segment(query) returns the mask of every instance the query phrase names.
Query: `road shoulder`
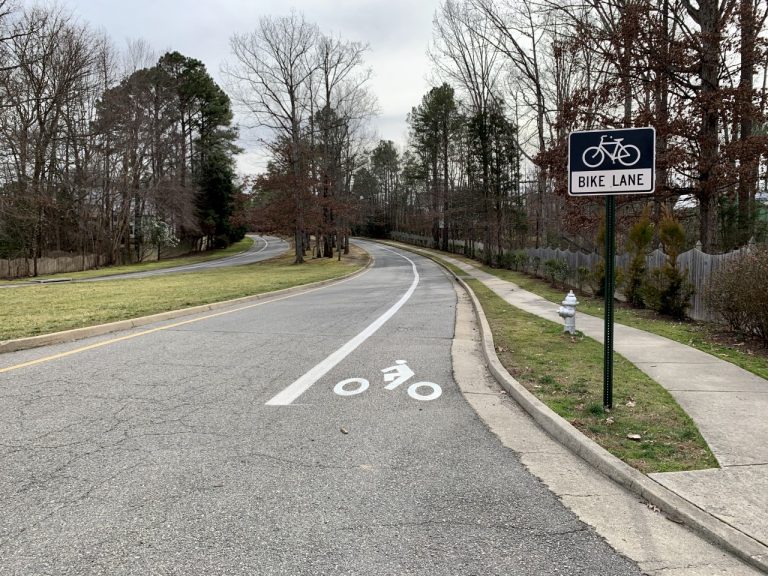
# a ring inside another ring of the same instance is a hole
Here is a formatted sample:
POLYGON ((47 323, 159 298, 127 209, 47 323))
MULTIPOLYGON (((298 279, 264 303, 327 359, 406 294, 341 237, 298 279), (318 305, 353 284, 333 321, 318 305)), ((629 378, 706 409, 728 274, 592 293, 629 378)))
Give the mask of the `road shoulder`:
POLYGON ((546 432, 502 388, 487 368, 483 350, 482 317, 477 322, 470 297, 457 286, 459 301, 457 312, 456 334, 453 346, 454 377, 468 401, 503 444, 517 453, 525 466, 540 479, 582 520, 593 527, 619 552, 634 560, 649 574, 671 574, 686 576, 759 574, 757 570, 745 564, 681 525, 677 517, 665 515, 657 505, 642 499, 606 476, 546 432))
POLYGON ((0 341, 0 354, 21 351, 39 347, 66 343, 120 331, 133 329, 151 324, 249 303, 270 298, 299 294, 310 290, 348 280, 369 270, 374 265, 374 260, 371 256, 366 265, 344 276, 265 293, 180 309, 124 320, 36 336, 0 341))

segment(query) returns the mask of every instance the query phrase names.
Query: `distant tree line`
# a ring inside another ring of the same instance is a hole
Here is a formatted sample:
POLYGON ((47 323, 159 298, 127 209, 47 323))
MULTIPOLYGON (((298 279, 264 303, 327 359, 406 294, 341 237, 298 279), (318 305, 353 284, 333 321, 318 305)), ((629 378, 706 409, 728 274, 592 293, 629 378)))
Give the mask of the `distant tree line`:
POLYGON ((363 161, 363 148, 368 139, 368 122, 375 110, 375 102, 365 87, 371 74, 364 66, 363 57, 368 46, 326 35, 296 12, 284 17, 264 16, 252 32, 233 36, 231 42, 233 60, 225 70, 231 81, 233 97, 260 129, 269 155, 267 171, 251 183, 249 204, 253 221, 258 229, 287 233, 294 238, 296 263, 301 263, 310 247, 316 257, 328 257, 348 251, 348 239, 352 224, 357 221, 358 200, 352 195, 352 177, 363 161), (311 237, 315 238, 314 246, 309 245, 311 237))
POLYGON ((477 240, 484 244, 483 259, 494 264, 502 250, 544 245, 589 249, 598 247, 603 211, 603 199, 567 197, 567 134, 574 130, 654 125, 657 135, 657 184, 653 197, 620 198, 618 202, 619 231, 625 236, 646 210, 656 225, 672 210, 685 226, 689 246, 699 239, 707 252, 726 251, 750 240, 767 240, 766 189, 768 55, 765 30, 766 1, 756 0, 444 0, 436 13, 431 55, 436 83, 409 115, 410 144, 402 153, 390 142, 381 142, 365 156, 366 164, 355 172, 352 195, 362 199, 360 229, 376 235, 395 230, 432 236, 435 246, 445 247, 450 240, 463 240, 469 251, 477 240))
POLYGON ((244 236, 245 229, 235 214, 239 192, 235 180, 233 155, 237 152, 229 98, 212 79, 201 62, 172 51, 153 62, 149 48, 141 42, 133 42, 122 57, 107 38, 96 33, 59 8, 31 8, 14 12, 6 1, 0 2, 0 257, 36 259, 51 252, 97 253, 103 265, 143 259, 149 245, 158 250, 181 241, 198 248, 225 245, 244 236))

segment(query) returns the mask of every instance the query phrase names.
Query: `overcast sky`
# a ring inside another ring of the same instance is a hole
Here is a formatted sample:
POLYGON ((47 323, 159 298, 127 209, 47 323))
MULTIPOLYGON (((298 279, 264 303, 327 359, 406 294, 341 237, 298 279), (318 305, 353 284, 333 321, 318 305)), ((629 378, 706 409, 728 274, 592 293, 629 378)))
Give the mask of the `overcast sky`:
MULTIPOLYGON (((254 29, 261 15, 287 15, 292 7, 303 14, 308 22, 317 24, 323 33, 341 36, 345 40, 367 43, 371 46, 365 61, 374 74, 369 88, 378 98, 380 115, 374 122, 379 138, 392 140, 403 146, 407 135, 406 115, 428 89, 427 77, 429 70, 426 53, 432 31, 432 18, 440 0, 211 0, 207 1, 183 0, 59 0, 60 4, 70 9, 76 16, 96 29, 105 30, 119 48, 124 48, 127 39, 145 39, 160 55, 168 50, 176 50, 187 56, 202 60, 218 84, 223 85, 220 68, 222 62, 232 58, 229 51, 229 39, 234 32, 247 32, 254 29)), ((263 168, 254 149, 258 144, 244 137, 240 145, 251 150, 239 163, 241 169, 250 171, 263 168)), ((23 0, 25 5, 32 5, 34 0, 23 0)))

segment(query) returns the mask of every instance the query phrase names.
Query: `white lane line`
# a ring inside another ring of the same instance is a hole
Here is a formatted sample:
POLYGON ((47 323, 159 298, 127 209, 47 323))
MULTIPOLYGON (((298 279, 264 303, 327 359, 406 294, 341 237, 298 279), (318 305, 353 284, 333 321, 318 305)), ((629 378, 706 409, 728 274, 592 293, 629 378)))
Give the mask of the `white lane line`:
POLYGON ((106 276, 98 280, 107 279, 120 279, 124 278, 131 279, 130 277, 141 278, 180 272, 184 272, 201 268, 210 268, 219 266, 212 266, 212 264, 227 262, 255 255, 264 251, 269 245, 268 241, 264 237, 256 236, 266 244, 262 248, 254 252, 249 250, 239 254, 221 259, 213 260, 195 264, 185 265, 175 267, 144 272, 138 272, 123 274, 119 274, 112 277, 106 276))
POLYGON ((412 267, 414 278, 409 288, 401 298, 390 308, 361 332, 282 391, 266 402, 266 405, 275 406, 282 406, 289 405, 298 398, 320 379, 364 342, 400 310, 413 294, 419 282, 419 275, 415 263, 406 256, 387 248, 381 247, 383 249, 394 253, 408 261, 412 267))
POLYGON ((179 271, 183 271, 195 269, 203 267, 211 267, 212 264, 226 262, 252 256, 260 253, 266 249, 269 245, 268 241, 263 237, 256 237, 262 240, 265 244, 262 248, 254 252, 251 250, 236 255, 221 259, 185 266, 169 269, 174 272, 179 271))
POLYGON ((240 254, 235 255, 224 259, 210 261, 210 263, 218 262, 222 262, 246 257, 261 253, 270 246, 266 238, 259 236, 257 238, 264 242, 264 246, 257 251, 249 250, 240 254))
POLYGON ((260 253, 266 249, 269 245, 269 244, 266 238, 262 237, 258 237, 260 238, 264 241, 265 245, 255 253, 260 253))
POLYGON ((325 285, 282 296, 272 297, 265 295, 265 299, 252 304, 232 308, 221 311, 194 317, 194 318, 165 325, 98 342, 60 353, 5 367, 0 366, 0 374, 49 362, 116 343, 164 331, 214 318, 236 313, 318 291, 333 286, 337 286, 366 274, 372 268, 364 269, 360 275, 340 280, 329 285, 325 285))

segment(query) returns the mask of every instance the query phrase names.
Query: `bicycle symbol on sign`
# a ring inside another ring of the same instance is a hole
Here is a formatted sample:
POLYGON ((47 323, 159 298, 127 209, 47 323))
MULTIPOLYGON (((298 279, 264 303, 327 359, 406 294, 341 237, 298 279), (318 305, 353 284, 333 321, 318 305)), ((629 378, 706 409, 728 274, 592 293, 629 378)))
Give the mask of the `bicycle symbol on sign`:
MULTIPOLYGON (((397 360, 395 365, 381 370, 384 374, 385 390, 393 390, 411 379, 415 374, 411 368, 407 366, 407 360, 397 360)), ((420 381, 412 384, 407 388, 407 393, 411 398, 421 401, 429 401, 439 398, 443 392, 440 386, 431 382, 420 381), (429 393, 421 393, 425 388, 429 393)), ((336 394, 342 396, 353 396, 364 392, 369 388, 370 382, 363 378, 350 378, 338 382, 334 388, 336 394)))
POLYGON ((599 145, 588 147, 584 152, 582 156, 582 160, 585 165, 590 168, 595 168, 603 164, 606 157, 614 164, 617 162, 626 167, 630 167, 636 164, 640 159, 640 151, 638 147, 631 144, 626 145, 622 144, 623 138, 618 138, 611 141, 605 141, 608 135, 601 136, 599 145), (613 151, 609 150, 612 146, 613 151))

